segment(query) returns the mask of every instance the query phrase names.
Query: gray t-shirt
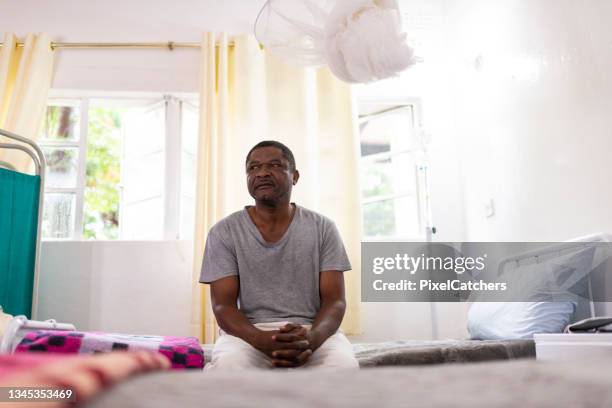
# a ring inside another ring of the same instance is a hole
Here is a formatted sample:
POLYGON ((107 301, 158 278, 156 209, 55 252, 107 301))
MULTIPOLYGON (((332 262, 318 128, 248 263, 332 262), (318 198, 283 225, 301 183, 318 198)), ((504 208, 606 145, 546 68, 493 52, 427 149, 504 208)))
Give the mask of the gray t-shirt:
POLYGON ((200 283, 208 283, 230 276, 238 276, 240 284, 239 295, 239 308, 252 323, 274 322, 287 320, 300 324, 311 324, 320 307, 319 282, 320 271, 334 270, 343 272, 352 269, 338 231, 333 221, 324 216, 296 205, 294 216, 287 230, 280 240, 274 243, 266 242, 250 217, 246 208, 223 219, 212 227, 207 238, 200 279, 200 283))

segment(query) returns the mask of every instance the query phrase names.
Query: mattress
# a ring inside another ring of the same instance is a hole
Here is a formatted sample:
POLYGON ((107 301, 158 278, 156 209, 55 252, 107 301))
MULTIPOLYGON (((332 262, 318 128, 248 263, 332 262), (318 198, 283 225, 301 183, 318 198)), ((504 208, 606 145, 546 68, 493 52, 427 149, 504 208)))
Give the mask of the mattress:
POLYGON ((105 392, 89 403, 81 405, 90 408, 115 407, 235 407, 258 406, 286 408, 321 407, 457 407, 476 408, 538 406, 545 407, 562 406, 581 407, 612 406, 612 376, 601 374, 609 371, 612 360, 572 362, 543 362, 525 360, 401 367, 379 367, 356 370, 316 370, 216 372, 204 371, 168 372, 143 375, 124 382, 105 392))
MULTIPOLYGON (((397 341, 374 343, 354 343, 355 354, 361 367, 417 365, 436 364, 455 362, 475 362, 497 360, 508 360, 522 358, 535 358, 535 343, 531 340, 492 340, 488 341, 470 340, 452 340, 423 341, 415 340, 397 341)), ((211 360, 213 345, 202 344, 206 362, 211 360)))

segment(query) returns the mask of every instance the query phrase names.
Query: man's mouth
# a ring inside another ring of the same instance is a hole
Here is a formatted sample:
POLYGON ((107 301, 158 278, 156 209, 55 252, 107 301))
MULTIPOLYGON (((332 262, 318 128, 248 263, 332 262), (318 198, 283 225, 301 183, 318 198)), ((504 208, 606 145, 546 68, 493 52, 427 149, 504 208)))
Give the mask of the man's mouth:
POLYGON ((275 186, 271 183, 262 183, 257 185, 256 185, 255 189, 268 188, 272 188, 275 186))

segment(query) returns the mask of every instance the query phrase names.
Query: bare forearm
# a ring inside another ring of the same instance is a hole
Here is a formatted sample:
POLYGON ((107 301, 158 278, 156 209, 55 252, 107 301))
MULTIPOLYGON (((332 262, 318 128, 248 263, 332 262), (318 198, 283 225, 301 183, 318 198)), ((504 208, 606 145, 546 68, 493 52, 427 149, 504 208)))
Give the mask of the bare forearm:
POLYGON ((346 308, 346 304, 344 300, 336 300, 323 303, 323 304, 316 316, 310 331, 310 338, 311 348, 313 351, 319 347, 326 340, 338 330, 342 321, 346 308))
POLYGON ((257 342, 258 338, 262 331, 256 328, 236 306, 222 305, 216 305, 213 310, 218 323, 222 330, 229 334, 242 339, 248 343, 255 346, 257 342))

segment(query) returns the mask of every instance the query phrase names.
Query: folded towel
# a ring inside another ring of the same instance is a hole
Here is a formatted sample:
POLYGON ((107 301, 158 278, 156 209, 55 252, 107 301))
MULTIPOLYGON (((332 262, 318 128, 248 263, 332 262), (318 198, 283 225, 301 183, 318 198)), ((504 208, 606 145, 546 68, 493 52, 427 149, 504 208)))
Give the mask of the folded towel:
POLYGON ((30 351, 57 353, 73 353, 86 354, 105 353, 117 350, 124 350, 128 351, 143 350, 155 351, 164 355, 171 363, 172 369, 202 369, 204 365, 204 355, 203 350, 196 337, 183 337, 136 335, 112 333, 68 331, 44 330, 36 330, 26 334, 17 346, 15 352, 32 352, 30 351))

